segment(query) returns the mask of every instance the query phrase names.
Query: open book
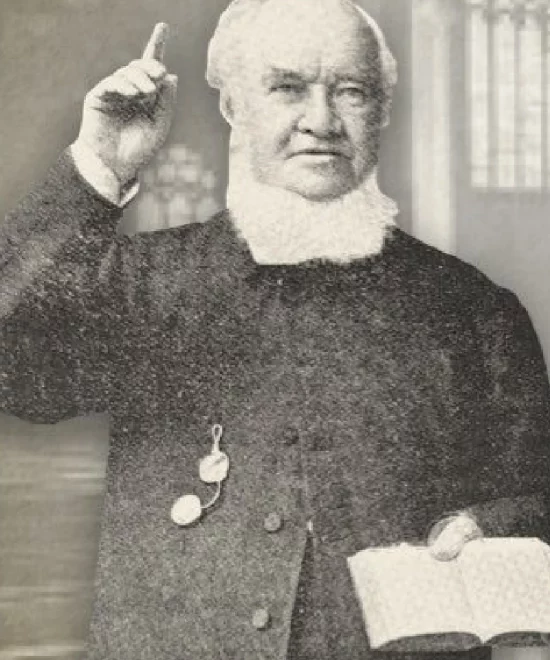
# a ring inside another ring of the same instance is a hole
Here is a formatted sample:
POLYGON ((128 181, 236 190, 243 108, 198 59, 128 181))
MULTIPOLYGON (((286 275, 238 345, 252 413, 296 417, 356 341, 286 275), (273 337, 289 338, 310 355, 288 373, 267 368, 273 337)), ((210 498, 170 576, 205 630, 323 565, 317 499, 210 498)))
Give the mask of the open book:
POLYGON ((349 558, 348 563, 356 592, 362 608, 371 647, 397 651, 419 651, 460 650, 484 644, 529 646, 542 644, 540 633, 550 633, 550 546, 535 538, 488 538, 468 542, 457 559, 445 562, 433 559, 427 548, 404 544, 388 548, 364 550, 349 558))

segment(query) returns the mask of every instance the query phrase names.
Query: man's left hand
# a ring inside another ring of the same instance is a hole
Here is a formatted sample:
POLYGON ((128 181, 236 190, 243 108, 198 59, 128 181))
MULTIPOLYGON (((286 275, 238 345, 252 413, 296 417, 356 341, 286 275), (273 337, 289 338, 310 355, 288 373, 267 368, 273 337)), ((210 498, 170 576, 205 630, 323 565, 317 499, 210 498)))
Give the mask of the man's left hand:
POLYGON ((483 537, 483 533, 473 516, 466 512, 463 512, 444 518, 433 526, 428 537, 428 546, 433 557, 439 560, 446 561, 454 559, 458 556, 464 547, 469 541, 483 537))

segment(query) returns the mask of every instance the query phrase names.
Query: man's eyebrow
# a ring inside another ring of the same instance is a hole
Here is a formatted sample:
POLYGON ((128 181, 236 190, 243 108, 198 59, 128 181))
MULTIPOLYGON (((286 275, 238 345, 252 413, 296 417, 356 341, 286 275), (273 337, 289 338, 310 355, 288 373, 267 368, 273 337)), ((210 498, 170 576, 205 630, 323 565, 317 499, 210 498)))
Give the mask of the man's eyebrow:
POLYGON ((352 71, 348 72, 336 73, 335 75, 336 79, 342 81, 346 81, 367 82, 372 80, 377 74, 376 70, 369 66, 358 66, 352 71))
POLYGON ((294 70, 277 67, 271 67, 269 71, 262 77, 262 82, 268 83, 275 79, 276 80, 284 80, 303 81, 306 79, 304 75, 294 70))
MULTIPOLYGON (((358 65, 353 71, 339 72, 334 72, 334 82, 338 83, 353 82, 361 84, 368 84, 372 82, 376 73, 371 66, 358 65)), ((272 66, 262 77, 262 83, 268 85, 274 81, 289 81, 308 82, 311 78, 302 72, 281 67, 272 66)))

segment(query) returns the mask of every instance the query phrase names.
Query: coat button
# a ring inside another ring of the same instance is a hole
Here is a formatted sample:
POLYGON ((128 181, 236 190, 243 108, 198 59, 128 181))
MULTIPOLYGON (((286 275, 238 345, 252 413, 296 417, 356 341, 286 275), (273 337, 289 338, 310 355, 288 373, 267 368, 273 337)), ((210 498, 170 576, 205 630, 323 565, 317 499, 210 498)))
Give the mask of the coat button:
POLYGON ((259 608, 254 611, 252 618, 252 623, 254 627, 258 630, 264 630, 268 628, 270 624, 270 615, 268 610, 264 608, 259 608))
POLYGON ((299 440, 299 433, 297 429, 293 428, 289 428, 284 431, 283 436, 283 444, 289 447, 297 444, 299 440))
POLYGON ((283 524, 283 520, 281 516, 277 513, 272 512, 267 515, 264 520, 264 528, 267 532, 272 533, 278 532, 282 528, 283 524))

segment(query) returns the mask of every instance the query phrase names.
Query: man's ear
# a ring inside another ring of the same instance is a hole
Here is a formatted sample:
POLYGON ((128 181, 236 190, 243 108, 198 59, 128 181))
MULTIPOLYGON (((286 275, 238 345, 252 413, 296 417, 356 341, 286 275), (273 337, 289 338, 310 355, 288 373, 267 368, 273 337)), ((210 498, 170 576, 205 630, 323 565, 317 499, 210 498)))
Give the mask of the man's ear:
POLYGON ((383 129, 387 127, 390 123, 391 110, 392 104, 392 99, 388 97, 383 103, 381 110, 381 115, 380 128, 383 129))
POLYGON ((220 90, 220 112, 224 118, 233 129, 234 126, 234 118, 235 114, 233 101, 231 96, 226 89, 220 90))

